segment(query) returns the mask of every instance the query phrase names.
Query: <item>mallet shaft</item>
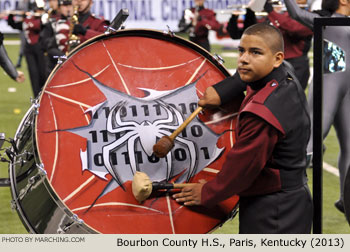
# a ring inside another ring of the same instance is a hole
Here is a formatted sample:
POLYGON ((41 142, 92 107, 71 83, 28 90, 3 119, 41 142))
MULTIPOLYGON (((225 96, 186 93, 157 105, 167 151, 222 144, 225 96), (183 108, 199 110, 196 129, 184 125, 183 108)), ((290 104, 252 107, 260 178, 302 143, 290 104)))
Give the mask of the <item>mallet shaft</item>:
POLYGON ((196 184, 194 183, 182 183, 178 184, 174 183, 174 185, 173 183, 174 189, 181 189, 187 186, 191 186, 196 184))
POLYGON ((185 128, 198 114, 203 108, 199 106, 178 128, 168 137, 173 141, 185 128))
POLYGON ((153 182, 152 185, 152 190, 170 189, 181 189, 185 187, 186 186, 194 185, 194 183, 171 183, 157 182, 153 182))

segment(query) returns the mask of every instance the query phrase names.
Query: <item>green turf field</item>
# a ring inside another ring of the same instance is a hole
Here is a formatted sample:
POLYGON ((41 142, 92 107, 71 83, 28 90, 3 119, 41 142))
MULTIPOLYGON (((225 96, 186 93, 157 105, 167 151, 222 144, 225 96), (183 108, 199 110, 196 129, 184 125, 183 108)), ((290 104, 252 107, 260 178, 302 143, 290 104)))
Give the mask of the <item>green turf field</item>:
MULTIPOLYGON (((5 132, 7 137, 13 137, 16 130, 26 111, 30 106, 30 100, 32 93, 25 61, 23 59, 21 70, 25 73, 27 80, 23 83, 19 84, 13 81, 0 70, 0 132, 5 132), (9 88, 16 88, 16 92, 9 92, 9 88)), ((336 210, 333 204, 337 199, 339 192, 339 186, 338 177, 327 172, 323 172, 324 187, 323 204, 323 233, 345 233, 350 234, 350 228, 343 214, 336 210)), ((4 234, 27 233, 18 216, 16 211, 11 210, 11 200, 10 189, 6 187, 0 187, 0 234, 4 234)), ((324 159, 331 165, 336 167, 338 152, 339 152, 335 134, 332 130, 325 143, 327 147, 324 159)), ((215 233, 229 234, 238 232, 238 216, 232 220, 225 223, 222 227, 217 229, 215 233)), ((16 62, 18 54, 19 45, 6 45, 6 48, 12 61, 16 62)), ((0 163, 0 177, 8 177, 8 169, 6 163, 0 163)), ((235 68, 235 59, 224 57, 225 61, 225 66, 229 69, 235 68)), ((213 53, 221 54, 223 50, 221 46, 213 46, 213 53)), ((310 188, 312 188, 312 170, 308 169, 310 188)))

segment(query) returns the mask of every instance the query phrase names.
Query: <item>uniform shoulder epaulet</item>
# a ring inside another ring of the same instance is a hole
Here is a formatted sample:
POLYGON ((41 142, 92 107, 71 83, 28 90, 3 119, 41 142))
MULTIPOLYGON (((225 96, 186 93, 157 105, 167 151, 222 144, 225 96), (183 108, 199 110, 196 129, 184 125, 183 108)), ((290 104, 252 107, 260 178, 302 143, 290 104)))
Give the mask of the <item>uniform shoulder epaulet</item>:
POLYGON ((263 88, 259 91, 257 93, 250 102, 249 101, 241 111, 241 113, 248 112, 252 113, 262 118, 274 127, 284 135, 285 135, 285 131, 284 129, 276 117, 270 109, 270 107, 266 106, 266 101, 270 99, 271 94, 275 92, 280 85, 279 84, 276 80, 272 80, 263 88))

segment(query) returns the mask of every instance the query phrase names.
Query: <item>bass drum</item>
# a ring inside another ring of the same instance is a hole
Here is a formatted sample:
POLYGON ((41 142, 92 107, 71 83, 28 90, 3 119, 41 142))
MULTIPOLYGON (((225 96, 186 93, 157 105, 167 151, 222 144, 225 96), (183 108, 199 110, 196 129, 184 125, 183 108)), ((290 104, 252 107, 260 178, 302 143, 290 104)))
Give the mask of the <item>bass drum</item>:
POLYGON ((227 152, 235 142, 234 133, 237 112, 242 99, 235 100, 227 109, 207 111, 193 120, 176 139, 174 149, 164 158, 157 158, 152 152, 152 147, 163 135, 169 135, 196 109, 198 97, 202 96, 206 88, 229 76, 228 71, 211 54, 194 44, 177 36, 156 31, 130 29, 96 37, 84 43, 69 54, 66 60, 55 68, 38 98, 25 116, 16 133, 13 159, 10 165, 10 174, 13 203, 28 231, 34 233, 123 233, 127 234, 206 233, 210 232, 235 214, 239 197, 234 196, 211 209, 200 207, 185 207, 171 198, 172 191, 161 190, 154 192, 143 202, 138 202, 134 197, 131 186, 135 171, 145 172, 152 181, 167 181, 179 183, 210 181, 221 168, 227 152))

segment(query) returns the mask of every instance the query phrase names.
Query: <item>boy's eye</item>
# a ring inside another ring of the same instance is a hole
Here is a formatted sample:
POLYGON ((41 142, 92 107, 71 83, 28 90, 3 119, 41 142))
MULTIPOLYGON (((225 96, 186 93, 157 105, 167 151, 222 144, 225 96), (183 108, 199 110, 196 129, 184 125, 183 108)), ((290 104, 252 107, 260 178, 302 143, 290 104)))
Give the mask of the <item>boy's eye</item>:
POLYGON ((255 50, 253 50, 252 53, 257 55, 261 55, 262 53, 262 52, 255 50))

